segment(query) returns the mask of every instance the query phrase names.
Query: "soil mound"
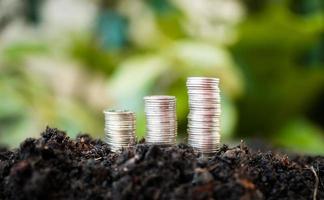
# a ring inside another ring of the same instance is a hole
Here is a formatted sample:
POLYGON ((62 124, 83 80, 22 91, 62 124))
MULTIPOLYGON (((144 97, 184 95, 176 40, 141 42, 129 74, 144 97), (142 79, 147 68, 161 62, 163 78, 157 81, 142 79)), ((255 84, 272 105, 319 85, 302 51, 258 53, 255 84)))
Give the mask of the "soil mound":
POLYGON ((272 199, 314 199, 324 199, 324 157, 296 157, 292 160, 285 156, 274 154, 270 152, 255 152, 242 145, 234 148, 229 148, 224 145, 218 153, 208 159, 194 152, 193 149, 183 144, 171 147, 152 146, 141 143, 120 153, 113 153, 103 141, 93 139, 86 135, 80 135, 74 140, 70 139, 64 132, 51 128, 47 128, 39 139, 26 139, 19 148, 11 151, 0 147, 0 199, 122 199, 272 199))

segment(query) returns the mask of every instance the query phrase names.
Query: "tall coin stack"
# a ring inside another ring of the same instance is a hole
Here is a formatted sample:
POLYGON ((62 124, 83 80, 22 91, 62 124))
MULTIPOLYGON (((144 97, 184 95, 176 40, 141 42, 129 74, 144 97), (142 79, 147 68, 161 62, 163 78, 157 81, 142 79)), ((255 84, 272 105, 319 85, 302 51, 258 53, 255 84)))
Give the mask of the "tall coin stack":
POLYGON ((176 109, 176 98, 173 96, 148 96, 144 98, 145 104, 146 126, 147 135, 146 137, 146 141, 151 144, 172 145, 176 143, 177 128, 176 109))
POLYGON ((110 147, 112 151, 116 152, 122 149, 123 148, 128 147, 135 144, 136 119, 135 113, 129 111, 123 110, 106 110, 108 111, 104 111, 105 119, 105 140, 106 142, 110 147))
POLYGON ((215 78, 201 77, 189 77, 187 80, 187 85, 189 98, 189 102, 190 112, 188 116, 188 143, 193 147, 204 154, 211 154, 215 152, 219 149, 220 143, 220 119, 221 111, 220 98, 219 79, 215 78))

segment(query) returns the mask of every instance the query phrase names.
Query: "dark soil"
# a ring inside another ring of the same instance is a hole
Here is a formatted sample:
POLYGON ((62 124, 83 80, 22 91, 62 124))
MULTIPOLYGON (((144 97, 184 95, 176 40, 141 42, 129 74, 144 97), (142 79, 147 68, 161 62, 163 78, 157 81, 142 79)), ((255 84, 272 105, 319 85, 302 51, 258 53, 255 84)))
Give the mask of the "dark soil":
POLYGON ((47 128, 40 139, 26 139, 17 150, 10 151, 0 148, 0 199, 116 199, 313 199, 315 194, 317 199, 324 199, 324 157, 297 157, 290 159, 286 156, 276 155, 272 153, 254 152, 242 144, 234 148, 222 147, 220 152, 208 159, 196 153, 189 146, 182 144, 172 147, 151 146, 144 144, 139 144, 134 148, 125 150, 118 154, 110 152, 109 147, 100 140, 95 140, 86 135, 82 135, 72 141, 64 132, 55 129, 47 128))

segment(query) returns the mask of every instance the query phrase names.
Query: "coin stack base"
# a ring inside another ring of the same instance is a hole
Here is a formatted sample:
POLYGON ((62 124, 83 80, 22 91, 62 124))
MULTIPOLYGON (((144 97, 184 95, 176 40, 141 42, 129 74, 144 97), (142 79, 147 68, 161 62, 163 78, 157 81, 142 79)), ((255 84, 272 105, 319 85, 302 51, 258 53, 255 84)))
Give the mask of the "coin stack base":
POLYGON ((189 77, 187 80, 187 85, 189 98, 189 102, 190 112, 188 116, 188 141, 190 145, 205 155, 210 155, 214 153, 219 149, 220 145, 220 121, 221 109, 220 100, 219 79, 215 78, 201 77, 189 77))
POLYGON ((177 129, 176 108, 176 101, 175 97, 171 96, 148 96, 144 98, 145 103, 146 127, 147 134, 146 139, 147 143, 151 144, 168 145, 174 145, 176 142, 177 129))
POLYGON ((105 119, 105 140, 106 142, 110 147, 113 152, 115 152, 119 151, 124 148, 132 146, 135 144, 135 140, 136 120, 135 113, 129 111, 109 110, 108 111, 104 111, 105 119))

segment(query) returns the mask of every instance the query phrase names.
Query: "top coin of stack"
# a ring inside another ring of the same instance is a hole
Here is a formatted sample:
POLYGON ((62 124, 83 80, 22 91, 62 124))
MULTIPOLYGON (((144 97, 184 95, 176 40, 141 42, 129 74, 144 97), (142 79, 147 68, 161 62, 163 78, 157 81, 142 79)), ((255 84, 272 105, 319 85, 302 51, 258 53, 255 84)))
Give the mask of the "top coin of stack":
POLYGON ((176 143, 177 128, 176 109, 176 98, 173 96, 148 96, 143 98, 145 102, 146 126, 147 132, 146 141, 149 143, 154 144, 171 145, 176 143))
POLYGON ((189 98, 189 102, 190 112, 188 116, 188 132, 189 144, 196 149, 201 152, 205 154, 210 154, 215 152, 219 149, 220 141, 220 117, 221 113, 220 96, 220 91, 218 85, 220 80, 216 78, 200 77, 189 77, 187 80, 187 85, 189 98))
POLYGON ((104 111, 105 119, 105 137, 106 143, 110 146, 111 150, 115 152, 125 147, 128 147, 135 144, 136 117, 135 113, 125 110, 106 110, 108 111, 104 111))

